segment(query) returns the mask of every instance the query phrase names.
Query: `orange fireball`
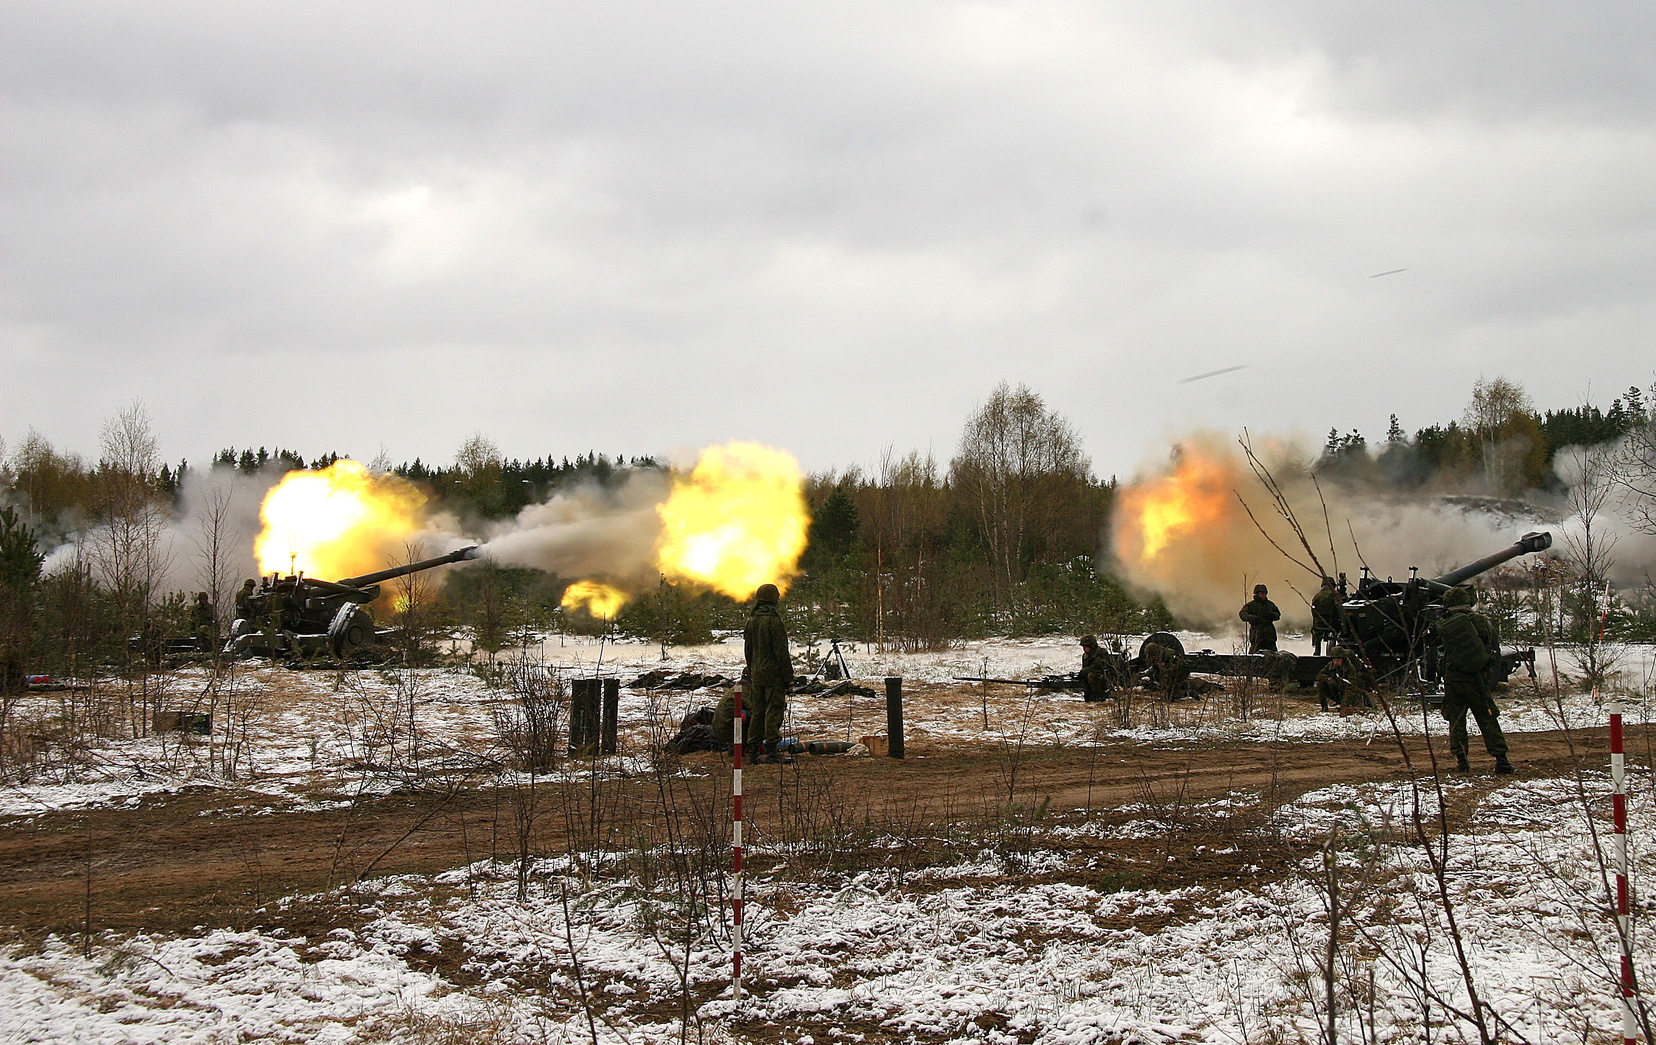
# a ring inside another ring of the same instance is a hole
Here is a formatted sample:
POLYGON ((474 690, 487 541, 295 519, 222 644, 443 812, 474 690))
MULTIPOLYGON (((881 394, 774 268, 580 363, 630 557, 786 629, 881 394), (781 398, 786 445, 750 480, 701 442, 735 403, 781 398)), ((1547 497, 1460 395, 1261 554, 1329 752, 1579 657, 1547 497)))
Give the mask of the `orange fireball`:
POLYGON ((735 442, 703 450, 694 469, 687 475, 675 474, 670 498, 658 508, 663 528, 657 551, 659 568, 670 578, 696 581, 738 600, 748 599, 761 583, 775 583, 783 591, 798 572, 798 561, 805 548, 810 518, 803 492, 804 476, 796 460, 787 452, 751 443, 735 442))
POLYGON ((1125 488, 1120 492, 1113 538, 1116 556, 1120 561, 1156 572, 1157 565, 1170 548, 1183 540, 1224 524, 1236 509, 1232 472, 1219 462, 1190 447, 1182 447, 1173 473, 1125 488))
POLYGON ((320 471, 291 471, 267 493, 260 511, 263 528, 255 543, 255 555, 262 573, 300 572, 327 580, 380 570, 403 553, 403 544, 422 529, 426 497, 412 484, 395 475, 375 473, 354 460, 343 459, 320 471))
POLYGON ((565 591, 560 601, 563 608, 567 610, 583 609, 592 617, 611 621, 620 611, 628 600, 627 594, 611 585, 591 580, 580 580, 570 585, 565 591))

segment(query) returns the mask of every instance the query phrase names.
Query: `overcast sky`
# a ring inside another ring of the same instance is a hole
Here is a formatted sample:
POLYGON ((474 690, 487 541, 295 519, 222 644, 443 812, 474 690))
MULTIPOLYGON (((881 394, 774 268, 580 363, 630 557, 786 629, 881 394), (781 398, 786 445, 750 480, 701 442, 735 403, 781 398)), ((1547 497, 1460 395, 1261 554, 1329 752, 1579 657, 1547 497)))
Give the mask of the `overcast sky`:
POLYGON ((1099 474, 1128 473, 1187 428, 1384 432, 1391 411, 1410 429, 1458 416, 1479 376, 1519 380, 1541 408, 1599 402, 1656 378, 1656 6, 1519 2, 983 3, 588 2, 370 3, 11 0, 0 7, 0 431, 11 447, 33 426, 59 445, 94 456, 102 420, 141 396, 171 460, 249 444, 443 462, 476 430, 513 456, 675 452, 735 437, 790 448, 813 470, 875 461, 884 446, 952 455, 965 416, 1001 381, 1027 384, 1074 422, 1099 474), (1188 384, 1180 379, 1244 363, 1247 368, 1188 384))

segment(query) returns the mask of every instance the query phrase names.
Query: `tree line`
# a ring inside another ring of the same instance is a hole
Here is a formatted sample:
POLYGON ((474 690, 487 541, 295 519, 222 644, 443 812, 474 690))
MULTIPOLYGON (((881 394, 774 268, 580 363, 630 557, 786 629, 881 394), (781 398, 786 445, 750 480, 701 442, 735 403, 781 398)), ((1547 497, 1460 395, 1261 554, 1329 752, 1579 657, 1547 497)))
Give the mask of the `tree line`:
MULTIPOLYGON (((965 637, 1087 631, 1139 633, 1176 624, 1160 604, 1135 597, 1114 580, 1100 553, 1118 485, 1095 476, 1072 425, 1027 387, 1002 384, 966 417, 953 457, 888 450, 875 465, 811 474, 805 489, 812 520, 800 574, 789 593, 790 623, 801 639, 850 639, 906 649, 933 648, 965 637)), ((170 565, 160 535, 176 517, 189 462, 164 463, 143 404, 135 403, 104 425, 97 461, 88 462, 31 430, 9 454, 0 443, 0 659, 14 675, 25 663, 63 672, 78 663, 116 663, 131 655, 125 638, 158 628, 184 634, 189 627, 182 594, 159 589, 170 565)), ((1334 481, 1507 496, 1558 486, 1552 461, 1562 446, 1622 446, 1620 480, 1632 491, 1656 473, 1656 451, 1650 450, 1653 396, 1631 387, 1605 410, 1593 405, 1537 411, 1520 385, 1500 377, 1477 383, 1462 417, 1405 434, 1394 413, 1385 439, 1372 447, 1359 432, 1332 428, 1315 468, 1334 481)), ((484 564, 450 573, 432 605, 421 607, 423 636, 463 627, 487 650, 532 630, 608 627, 666 643, 694 642, 741 624, 742 608, 724 597, 663 583, 636 596, 613 625, 569 617, 557 605, 565 579, 484 564)), ((618 483, 635 470, 663 468, 652 456, 599 453, 508 460, 479 433, 461 445, 452 464, 391 463, 382 451, 371 467, 403 476, 426 489, 436 506, 465 518, 502 519, 572 483, 618 483)), ((220 450, 209 466, 254 473, 328 467, 342 456, 332 450, 309 459, 281 446, 220 450)), ((202 560, 199 588, 213 592, 220 618, 226 617, 223 534, 204 532, 182 553, 202 560)))
POLYGON ((1360 431, 1330 428, 1318 464, 1319 473, 1345 482, 1436 492, 1479 493, 1513 498, 1535 490, 1562 492, 1562 483, 1554 468, 1557 452, 1568 447, 1600 447, 1616 443, 1652 424, 1656 395, 1632 386, 1605 409, 1589 403, 1575 407, 1537 411, 1522 385, 1502 377, 1477 381, 1462 417, 1424 426, 1409 436, 1392 413, 1384 440, 1372 446, 1360 431))

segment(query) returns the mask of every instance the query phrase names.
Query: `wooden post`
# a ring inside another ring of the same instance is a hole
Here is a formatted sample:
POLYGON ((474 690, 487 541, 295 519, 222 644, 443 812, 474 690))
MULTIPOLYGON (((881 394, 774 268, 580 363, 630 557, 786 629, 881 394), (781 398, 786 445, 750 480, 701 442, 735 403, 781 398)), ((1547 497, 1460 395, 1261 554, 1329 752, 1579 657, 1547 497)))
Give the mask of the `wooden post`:
POLYGON ((888 744, 889 757, 900 759, 905 758, 904 741, 904 727, 902 697, 902 677, 885 677, 888 744))
POLYGON ((618 716, 619 694, 619 678, 605 678, 603 684, 601 725, 598 748, 600 755, 613 755, 617 753, 618 716))
POLYGON ((583 679, 579 678, 571 681, 571 700, 569 722, 569 756, 574 757, 592 756, 596 748, 598 739, 599 699, 602 686, 602 679, 583 679))

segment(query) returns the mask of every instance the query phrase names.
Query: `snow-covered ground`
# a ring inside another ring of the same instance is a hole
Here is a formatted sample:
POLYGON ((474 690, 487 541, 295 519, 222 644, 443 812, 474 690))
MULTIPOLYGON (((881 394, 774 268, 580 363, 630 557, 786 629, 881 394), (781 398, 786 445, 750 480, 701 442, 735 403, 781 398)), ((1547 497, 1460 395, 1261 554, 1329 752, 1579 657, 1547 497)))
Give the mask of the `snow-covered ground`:
MULTIPOLYGON (((1331 897, 1342 910, 1333 976, 1338 1033, 1346 1041, 1477 1041, 1476 1032, 1449 1010, 1468 1011, 1466 982, 1433 877, 1420 849, 1404 844, 1414 799, 1396 788, 1368 794, 1343 786, 1309 794, 1276 812, 1275 828, 1330 847, 1287 876, 1248 886, 1150 890, 1074 884, 1094 858, 1051 835, 1047 847, 1015 856, 982 849, 921 873, 880 870, 840 876, 790 874, 785 864, 749 888, 747 997, 731 1000, 728 908, 694 912, 683 896, 615 877, 581 877, 563 859, 538 862, 520 903, 511 866, 474 865, 429 878, 382 878, 356 894, 319 901, 360 907, 359 927, 310 938, 279 932, 211 930, 193 936, 105 938, 88 957, 68 941, 0 950, 0 1038, 9 1042, 452 1042, 679 1041, 908 1041, 978 1043, 1318 1042, 1331 897)), ((1612 991, 1615 938, 1575 782, 1527 779, 1488 792, 1449 849, 1444 879, 1474 987, 1508 1041, 1616 1041, 1612 991)), ((1641 775, 1634 790, 1633 821, 1652 822, 1651 781, 1641 775)), ((1640 951, 1656 942, 1641 922, 1640 951)))
MULTIPOLYGON (((401 775, 500 755, 497 717, 515 706, 512 693, 463 668, 371 671, 296 671, 259 662, 240 666, 213 686, 200 668, 173 673, 164 707, 215 711, 213 737, 80 738, 84 745, 63 752, 46 745, 34 767, 0 782, 0 816, 25 816, 55 810, 126 804, 186 788, 211 789, 289 809, 394 786, 401 775)), ((1030 740, 1071 746, 1111 737, 1158 745, 1206 744, 1234 740, 1308 743, 1389 735, 1391 725, 1379 716, 1325 716, 1303 698, 1262 698, 1244 719, 1224 695, 1155 708, 1154 719, 1122 724, 1111 704, 1086 704, 1074 693, 1039 693, 1020 687, 956 683, 956 676, 1022 678, 1074 669, 1079 651, 1070 638, 977 641, 946 651, 906 654, 846 648, 852 673, 877 695, 795 696, 790 702, 787 733, 807 739, 855 739, 886 730, 882 677, 902 676, 909 748, 1000 740, 1016 734, 1030 740)), ((665 661, 657 645, 554 637, 529 652, 532 663, 571 678, 599 673, 628 682, 653 669, 736 675, 741 665, 741 641, 671 648, 665 661)), ((1604 726, 1603 700, 1567 687, 1554 688, 1547 651, 1539 651, 1537 681, 1519 678, 1499 697, 1504 728, 1510 733, 1604 726)), ((622 748, 636 753, 673 731, 685 712, 717 701, 718 690, 679 691, 623 688, 619 715, 622 748)), ((73 694, 41 693, 13 707, 10 732, 48 736, 73 694)), ((1631 650, 1624 659, 1628 723, 1646 722, 1652 663, 1649 650, 1631 650)), ((1443 722, 1417 705, 1399 703, 1396 726, 1408 735, 1441 734, 1443 722)), ((1225 641, 1183 632, 1186 648, 1231 649, 1225 641)), ((1290 637, 1283 648, 1309 653, 1308 644, 1290 637)), ((1141 635, 1126 639, 1135 651, 1141 635)))
MULTIPOLYGON (((1273 812, 1266 831, 1332 855, 1252 883, 1149 889, 1099 883, 1097 844, 1160 838, 1190 844, 1153 809, 1063 813, 1031 830, 1024 850, 967 843, 944 865, 838 874, 790 870, 788 851, 756 849, 768 871, 749 884, 749 996, 738 1005, 728 997, 730 910, 624 874, 618 862, 538 861, 519 900, 515 865, 476 864, 433 876, 381 878, 348 895, 288 900, 351 907, 350 928, 313 938, 273 930, 100 937, 87 955, 76 940, 0 947, 0 1041, 37 1042, 640 1042, 697 1041, 1063 1043, 1319 1041, 1330 897, 1342 908, 1334 983, 1340 1037, 1359 1041, 1471 1040, 1465 984, 1431 866, 1408 830, 1414 812, 1435 816, 1440 794, 1403 784, 1326 787, 1273 812)), ((216 693, 222 728, 210 739, 107 740, 74 761, 43 758, 34 778, 0 787, 0 816, 161 801, 167 793, 199 788, 280 811, 324 805, 366 786, 393 786, 398 773, 498 753, 496 714, 513 706, 511 694, 459 669, 336 673, 253 666, 216 693)), ((1447 784, 1443 801, 1475 804, 1467 827, 1452 838, 1442 878, 1477 989, 1511 1041, 1612 1041, 1614 940, 1597 846, 1606 842, 1607 780, 1592 774, 1580 781, 1529 778, 1447 784)), ((1070 669, 1077 652, 1067 640, 1002 641, 906 656, 847 649, 856 676, 905 678, 911 744, 1002 739, 1012 729, 1061 745, 1107 736, 1160 746, 1271 738, 1300 744, 1375 733, 1377 717, 1320 715, 1305 700, 1270 701, 1243 722, 1223 697, 1177 705, 1167 726, 1120 728, 1109 707, 1007 687, 958 686, 954 675, 1022 676, 1070 669)), ((535 659, 572 676, 601 671, 627 680, 651 668, 735 673, 739 643, 672 649, 552 640, 535 659)), ((1603 725, 1601 701, 1524 683, 1501 697, 1508 732, 1603 725)), ((803 736, 858 735, 884 726, 883 698, 796 697, 790 731, 803 736)), ((647 741, 652 719, 670 721, 716 694, 623 690, 623 746, 647 741)), ((1656 784, 1641 766, 1634 773, 1635 881, 1653 869, 1636 832, 1656 821, 1656 784)), ((1649 656, 1628 657, 1629 720, 1646 721, 1649 656)), ((179 673, 169 701, 188 708, 208 685, 201 672, 179 673)), ((15 722, 46 722, 62 695, 47 694, 14 710, 15 722)), ((1216 818, 1260 796, 1234 795, 1197 811, 1216 818)), ((1442 722, 1416 712, 1401 719, 1404 730, 1438 732, 1442 722)), ((1640 952, 1656 942, 1640 921, 1640 952)))

